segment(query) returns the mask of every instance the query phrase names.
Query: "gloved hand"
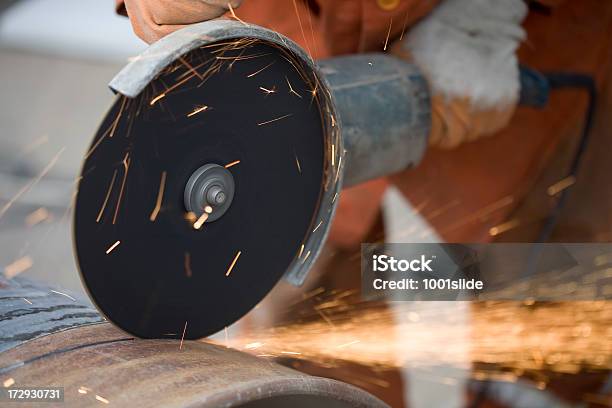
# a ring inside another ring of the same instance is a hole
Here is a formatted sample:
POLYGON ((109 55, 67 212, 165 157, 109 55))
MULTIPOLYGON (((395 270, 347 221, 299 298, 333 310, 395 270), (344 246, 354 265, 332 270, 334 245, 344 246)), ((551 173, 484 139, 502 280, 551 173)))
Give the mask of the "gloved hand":
POLYGON ((483 108, 474 107, 471 100, 467 98, 458 98, 448 99, 440 95, 432 95, 432 117, 431 128, 428 145, 444 149, 452 149, 464 143, 474 141, 483 137, 492 135, 504 128, 510 122, 515 110, 515 104, 501 104, 497 107, 483 108))
POLYGON ((243 0, 123 0, 135 34, 147 43, 151 43, 187 25, 213 19, 221 16, 229 10, 229 4, 233 8, 239 7, 243 0))
POLYGON ((521 23, 527 12, 527 8, 523 0, 445 0, 441 5, 408 32, 407 37, 393 45, 392 53, 415 63, 427 77, 432 93, 432 127, 430 135, 430 145, 442 148, 453 148, 465 143, 494 133, 503 128, 511 119, 519 96, 520 86, 518 64, 515 52, 525 36, 521 23))

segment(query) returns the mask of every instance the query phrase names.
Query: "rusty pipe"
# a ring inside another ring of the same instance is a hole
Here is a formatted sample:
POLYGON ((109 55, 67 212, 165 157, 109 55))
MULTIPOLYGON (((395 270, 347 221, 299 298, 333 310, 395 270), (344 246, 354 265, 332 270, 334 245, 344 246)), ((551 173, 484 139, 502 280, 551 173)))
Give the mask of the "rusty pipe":
POLYGON ((56 386, 64 388, 64 407, 100 406, 98 396, 117 406, 230 407, 254 408, 263 407, 322 407, 337 408, 366 407, 387 407, 384 403, 365 391, 335 380, 307 375, 267 360, 232 349, 199 341, 155 340, 136 339, 109 324, 90 306, 62 295, 60 291, 52 292, 52 288, 23 279, 4 280, 0 301, 0 316, 5 317, 0 332, 0 381, 14 380, 14 387, 45 387, 56 386))

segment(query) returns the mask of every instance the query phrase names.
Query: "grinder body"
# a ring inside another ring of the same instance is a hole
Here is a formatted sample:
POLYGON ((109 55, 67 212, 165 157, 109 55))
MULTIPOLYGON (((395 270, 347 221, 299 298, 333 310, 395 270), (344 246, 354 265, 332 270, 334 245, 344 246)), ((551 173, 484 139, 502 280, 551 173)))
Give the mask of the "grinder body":
POLYGON ((344 187, 348 187, 404 170, 418 164, 426 150, 431 121, 430 97, 425 77, 414 65, 395 57, 381 53, 372 53, 331 58, 318 62, 319 69, 329 85, 341 123, 341 134, 346 152, 346 167, 344 173, 344 187))

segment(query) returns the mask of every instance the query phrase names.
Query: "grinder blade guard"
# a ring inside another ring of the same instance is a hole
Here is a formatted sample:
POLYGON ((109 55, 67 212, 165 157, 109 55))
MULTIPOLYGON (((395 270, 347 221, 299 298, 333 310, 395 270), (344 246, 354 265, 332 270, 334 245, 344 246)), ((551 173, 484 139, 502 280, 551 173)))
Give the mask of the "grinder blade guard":
POLYGON ((355 69, 351 57, 329 60, 320 68, 292 41, 268 29, 227 20, 195 24, 161 39, 124 68, 110 84, 119 95, 101 125, 85 157, 78 189, 73 226, 75 253, 82 279, 94 303, 108 319, 127 332, 146 338, 199 338, 215 333, 240 318, 261 301, 284 274, 293 284, 300 284, 323 246, 338 200, 346 165, 348 182, 353 184, 400 170, 418 162, 425 148, 428 129, 428 95, 423 78, 407 63, 382 55, 369 55, 368 67, 383 61, 374 82, 366 69, 353 72, 351 83, 346 82, 346 73, 355 69), (366 121, 380 109, 380 103, 354 98, 353 92, 361 92, 364 85, 384 95, 393 116, 384 126, 366 121), (406 82, 406 90, 399 91, 397 82, 406 82))

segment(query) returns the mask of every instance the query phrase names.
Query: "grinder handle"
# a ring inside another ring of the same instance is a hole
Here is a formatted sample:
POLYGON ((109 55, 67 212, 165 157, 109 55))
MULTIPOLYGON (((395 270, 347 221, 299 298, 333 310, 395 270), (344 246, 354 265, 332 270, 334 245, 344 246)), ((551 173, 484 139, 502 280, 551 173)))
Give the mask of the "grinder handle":
POLYGON ((326 78, 334 98, 346 153, 344 183, 346 187, 398 172, 419 163, 426 150, 431 123, 430 95, 426 79, 416 66, 399 58, 380 53, 371 53, 337 57, 319 61, 320 73, 326 78))

